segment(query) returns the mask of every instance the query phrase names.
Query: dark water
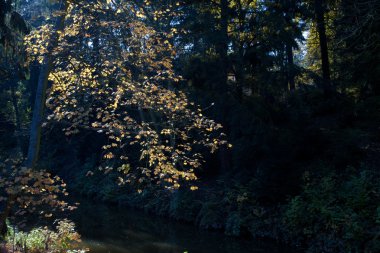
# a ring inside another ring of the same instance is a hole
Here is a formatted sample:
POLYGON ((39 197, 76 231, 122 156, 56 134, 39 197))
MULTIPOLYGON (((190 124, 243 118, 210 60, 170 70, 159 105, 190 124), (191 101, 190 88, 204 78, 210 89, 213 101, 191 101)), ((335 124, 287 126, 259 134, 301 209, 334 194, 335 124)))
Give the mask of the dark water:
POLYGON ((81 205, 72 215, 71 219, 75 221, 79 232, 81 233, 84 244, 90 248, 90 252, 101 253, 212 253, 246 253, 250 252, 265 253, 289 253, 292 251, 287 250, 273 243, 238 239, 225 236, 224 233, 200 230, 196 227, 190 224, 184 224, 148 214, 128 208, 122 207, 109 206, 81 200, 81 205))

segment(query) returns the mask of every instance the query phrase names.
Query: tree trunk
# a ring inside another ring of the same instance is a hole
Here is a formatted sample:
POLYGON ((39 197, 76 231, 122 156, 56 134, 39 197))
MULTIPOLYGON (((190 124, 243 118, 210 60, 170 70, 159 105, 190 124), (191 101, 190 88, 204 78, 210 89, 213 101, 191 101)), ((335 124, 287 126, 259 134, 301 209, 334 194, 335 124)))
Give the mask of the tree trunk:
POLYGON ((228 61, 227 57, 228 47, 228 23, 229 9, 229 5, 228 0, 221 0, 220 7, 221 14, 220 21, 220 39, 217 46, 217 52, 220 58, 220 83, 222 87, 218 87, 218 89, 222 89, 225 90, 227 89, 228 69, 228 61))
MULTIPOLYGON (((293 48, 292 41, 294 37, 293 33, 291 33, 290 38, 287 39, 285 47, 286 52, 287 64, 287 79, 288 89, 291 91, 295 90, 295 80, 294 67, 294 63, 293 48)), ((293 27, 293 21, 295 9, 295 5, 294 1, 290 0, 289 0, 285 3, 287 3, 287 9, 284 14, 285 14, 285 16, 286 22, 288 26, 293 27)))
POLYGON ((330 68, 329 63, 328 49, 326 31, 324 15, 325 13, 324 5, 324 1, 322 0, 314 0, 315 8, 315 15, 317 27, 317 29, 319 37, 320 49, 322 66, 323 82, 323 87, 325 91, 325 93, 330 93, 332 87, 331 86, 330 68))
POLYGON ((20 112, 18 104, 18 100, 16 94, 16 87, 18 87, 18 84, 16 80, 15 82, 17 85, 17 86, 11 84, 11 88, 10 89, 11 93, 11 97, 14 110, 15 113, 16 131, 15 135, 16 133, 17 146, 17 150, 15 155, 17 156, 21 154, 24 157, 26 155, 24 151, 21 131, 22 131, 21 122, 20 112))
POLYGON ((49 53, 45 56, 39 75, 37 88, 30 131, 30 138, 29 143, 28 154, 26 164, 27 167, 32 168, 34 167, 38 158, 40 148, 41 134, 41 123, 42 123, 45 106, 47 85, 48 85, 48 78, 52 67, 53 61, 52 51, 56 46, 58 42, 58 31, 62 31, 64 27, 65 16, 67 11, 68 5, 67 1, 62 1, 61 4, 60 10, 62 13, 57 19, 55 26, 55 30, 52 36, 50 45, 51 45, 48 49, 49 53))
POLYGON ((6 223, 6 219, 7 219, 12 209, 14 202, 16 198, 16 196, 14 195, 9 195, 3 211, 0 215, 0 235, 5 235, 7 231, 6 223))
POLYGON ((291 91, 295 90, 295 86, 294 71, 294 66, 293 53, 293 49, 289 42, 286 46, 287 62, 287 72, 288 86, 290 91, 291 91))
POLYGON ((20 131, 21 129, 21 123, 19 110, 18 103, 16 95, 16 93, 14 85, 11 85, 11 91, 12 103, 14 108, 15 114, 15 119, 17 131, 20 131))

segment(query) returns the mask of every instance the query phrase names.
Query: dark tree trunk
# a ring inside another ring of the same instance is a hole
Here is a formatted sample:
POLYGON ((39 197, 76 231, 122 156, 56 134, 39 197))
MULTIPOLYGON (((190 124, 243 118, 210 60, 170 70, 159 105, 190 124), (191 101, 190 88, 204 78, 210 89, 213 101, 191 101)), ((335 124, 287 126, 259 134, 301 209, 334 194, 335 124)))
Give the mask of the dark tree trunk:
POLYGON ((294 69, 293 50, 293 49, 290 43, 287 43, 286 47, 287 61, 287 75, 289 90, 291 91, 295 90, 295 86, 294 69))
POLYGON ((16 196, 14 195, 9 195, 7 201, 1 214, 0 215, 0 235, 4 236, 5 235, 7 231, 6 220, 8 217, 13 207, 16 196))
POLYGON ((57 18, 54 34, 52 36, 51 47, 47 49, 49 53, 45 56, 39 75, 35 101, 34 105, 33 112, 32 120, 30 130, 30 135, 28 153, 26 164, 27 167, 32 168, 34 167, 38 158, 39 150, 40 150, 41 132, 42 128, 41 123, 42 123, 45 106, 47 85, 48 85, 48 78, 52 67, 53 61, 53 57, 51 53, 58 41, 58 31, 64 30, 65 15, 68 7, 68 3, 66 1, 62 1, 60 9, 63 14, 57 18))
MULTIPOLYGON (((292 39, 293 41, 294 36, 292 33, 287 40, 286 45, 286 49, 287 67, 287 77, 288 89, 291 91, 295 90, 295 82, 294 65, 294 61, 292 39)), ((292 26, 293 22, 295 8, 295 4, 293 0, 289 0, 285 3, 287 3, 287 9, 285 13, 285 16, 286 22, 288 26, 292 26)))
POLYGON ((27 89, 28 87, 28 92, 30 92, 29 102, 29 106, 32 108, 33 108, 35 101, 36 93, 38 82, 39 75, 40 71, 40 67, 38 62, 34 62, 31 64, 30 71, 30 80, 29 78, 27 89))
MULTIPOLYGON (((16 201, 16 196, 14 193, 11 193, 7 195, 7 200, 1 213, 0 214, 0 235, 5 235, 5 234, 7 231, 6 220, 9 216, 11 212, 14 205, 15 199, 16 201)), ((7 161, 5 170, 9 171, 12 170, 12 163, 7 161)))
POLYGON ((18 103, 16 95, 16 93, 14 85, 11 85, 11 91, 12 103, 14 108, 15 114, 15 119, 17 130, 18 131, 22 130, 21 129, 21 123, 19 110, 18 103))
POLYGON ((315 15, 317 27, 319 38, 321 57, 322 66, 323 82, 323 87, 325 91, 325 93, 330 93, 332 88, 331 85, 330 68, 329 64, 328 47, 327 40, 325 23, 324 14, 325 14, 324 1, 322 0, 314 0, 315 8, 315 15))
POLYGON ((20 111, 16 94, 16 88, 18 87, 17 83, 18 84, 16 80, 15 79, 15 84, 11 85, 11 94, 12 102, 15 114, 16 130, 17 149, 16 154, 13 155, 17 155, 15 156, 22 155, 24 158, 26 154, 25 149, 23 146, 22 129, 21 122, 20 111))
POLYGON ((229 5, 228 0, 221 0, 220 7, 221 14, 220 21, 220 39, 218 42, 217 48, 217 52, 220 58, 220 83, 222 87, 217 87, 220 89, 227 89, 228 69, 228 60, 227 56, 228 48, 228 23, 229 9, 229 5))
POLYGON ((40 147, 41 133, 41 123, 42 123, 45 106, 46 96, 46 91, 48 82, 48 78, 52 65, 52 60, 50 56, 45 58, 45 59, 40 72, 33 111, 32 120, 30 130, 29 145, 26 166, 30 168, 34 167, 38 157, 40 147))

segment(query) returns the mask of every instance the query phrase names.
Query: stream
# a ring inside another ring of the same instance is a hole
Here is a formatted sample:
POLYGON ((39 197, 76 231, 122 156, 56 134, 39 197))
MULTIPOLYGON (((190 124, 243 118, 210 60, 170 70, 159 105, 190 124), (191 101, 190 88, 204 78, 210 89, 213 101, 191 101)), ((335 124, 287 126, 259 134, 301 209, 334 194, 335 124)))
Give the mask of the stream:
POLYGON ((274 243, 270 242, 247 240, 229 237, 218 231, 207 231, 198 229, 195 225, 170 220, 165 218, 152 215, 126 207, 111 206, 86 200, 81 200, 81 204, 78 209, 71 214, 71 219, 76 223, 78 231, 81 234, 84 245, 90 249, 90 252, 99 253, 246 253, 250 252, 265 253, 289 253, 292 252, 274 243))

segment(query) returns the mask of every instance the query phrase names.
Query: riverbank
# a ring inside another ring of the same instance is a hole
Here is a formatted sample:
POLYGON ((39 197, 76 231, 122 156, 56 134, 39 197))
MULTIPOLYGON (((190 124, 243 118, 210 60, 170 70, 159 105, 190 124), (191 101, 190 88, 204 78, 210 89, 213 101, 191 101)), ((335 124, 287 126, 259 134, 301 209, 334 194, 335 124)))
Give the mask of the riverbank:
POLYGON ((131 252, 136 253, 181 253, 185 252, 194 253, 249 253, 253 252, 276 253, 295 253, 291 249, 267 240, 252 240, 240 238, 227 237, 218 231, 200 230, 191 224, 171 220, 171 219, 141 212, 141 210, 119 206, 103 204, 98 201, 90 201, 87 199, 80 199, 81 204, 78 209, 73 212, 71 216, 76 223, 78 231, 81 235, 83 239, 83 244, 95 253, 102 253, 106 252, 119 253, 131 252))
POLYGON ((88 185, 83 185, 76 189, 82 189, 81 194, 85 194, 99 202, 104 201, 122 206, 129 206, 153 214, 193 224, 203 229, 219 230, 230 236, 243 238, 260 239, 264 238, 291 245, 301 251, 313 252, 323 247, 331 249, 331 243, 335 242, 335 247, 341 246, 340 250, 360 243, 361 238, 374 238, 366 243, 366 247, 378 247, 376 237, 378 232, 379 212, 378 204, 379 180, 367 171, 356 172, 347 170, 347 176, 338 180, 337 175, 332 174, 317 181, 310 181, 302 194, 275 208, 265 207, 254 200, 252 195, 242 191, 248 188, 226 188, 222 185, 205 186, 194 192, 187 189, 172 192, 151 188, 139 193, 131 189, 116 187, 111 190, 108 184, 95 176, 89 179, 88 185), (105 192, 97 192, 91 191, 91 180, 98 181, 97 189, 109 189, 105 192), (326 244, 327 238, 330 244, 326 244))
MULTIPOLYGON (((197 172, 200 178, 196 183, 199 189, 193 192, 186 184, 178 190, 167 190, 162 186, 150 182, 134 183, 119 186, 116 182, 119 176, 118 172, 112 171, 105 176, 103 172, 96 169, 100 163, 102 141, 96 133, 88 133, 85 137, 77 138, 73 137, 64 145, 56 146, 55 140, 65 138, 59 129, 53 130, 47 142, 46 161, 40 165, 49 168, 56 168, 53 172, 62 176, 74 192, 96 200, 131 206, 158 215, 190 223, 205 229, 218 229, 231 236, 250 238, 267 238, 311 252, 377 252, 380 247, 378 240, 380 228, 380 201, 379 150, 380 137, 377 129, 380 118, 377 108, 378 98, 367 99, 366 101, 355 101, 348 97, 339 96, 326 99, 317 91, 300 92, 277 104, 269 104, 261 100, 252 100, 249 105, 241 104, 239 115, 250 114, 250 108, 256 108, 256 112, 252 113, 252 123, 248 129, 232 130, 228 133, 232 140, 233 149, 206 157, 208 166, 197 172), (57 156, 71 157, 71 160, 60 160, 57 156), (93 176, 88 176, 90 170, 93 176)), ((226 128, 233 129, 239 119, 230 113, 226 128)))

